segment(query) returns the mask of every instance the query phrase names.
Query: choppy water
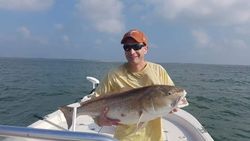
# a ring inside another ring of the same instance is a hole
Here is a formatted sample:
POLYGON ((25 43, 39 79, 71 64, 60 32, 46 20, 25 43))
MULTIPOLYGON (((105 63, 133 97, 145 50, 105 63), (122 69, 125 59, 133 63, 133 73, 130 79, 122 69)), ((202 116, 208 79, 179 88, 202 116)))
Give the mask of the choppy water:
MULTIPOLYGON (((118 63, 96 62, 80 60, 37 59, 0 58, 0 124, 22 126, 27 126, 37 120, 33 115, 36 114, 43 116, 56 110, 59 106, 71 103, 89 93, 92 86, 85 78, 87 76, 94 76, 101 80, 106 72, 111 68, 120 64, 118 63)), ((209 65, 187 64, 162 64, 168 71, 176 85, 186 88, 188 94, 187 98, 191 106, 184 108, 196 117, 208 131, 216 141, 250 141, 250 66, 209 65)))

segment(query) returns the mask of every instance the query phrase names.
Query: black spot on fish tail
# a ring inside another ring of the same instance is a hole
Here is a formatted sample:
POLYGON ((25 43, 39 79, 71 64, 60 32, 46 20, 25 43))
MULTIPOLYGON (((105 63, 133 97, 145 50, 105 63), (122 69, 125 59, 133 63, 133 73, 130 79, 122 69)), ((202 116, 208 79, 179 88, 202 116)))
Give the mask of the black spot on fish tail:
POLYGON ((121 112, 121 117, 125 117, 127 115, 122 113, 121 112))

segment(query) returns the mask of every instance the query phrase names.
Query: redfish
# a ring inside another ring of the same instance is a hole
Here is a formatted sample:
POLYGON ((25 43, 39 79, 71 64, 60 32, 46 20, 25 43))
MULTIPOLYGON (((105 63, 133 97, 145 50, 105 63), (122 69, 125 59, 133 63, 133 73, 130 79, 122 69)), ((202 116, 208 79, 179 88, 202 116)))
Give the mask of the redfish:
MULTIPOLYGON (((107 112, 107 117, 111 119, 116 119, 120 120, 119 124, 137 124, 149 121, 162 116, 170 112, 174 109, 177 108, 179 103, 186 99, 186 92, 183 88, 179 88, 174 86, 164 85, 154 85, 150 86, 142 87, 133 89, 119 93, 108 94, 104 94, 98 97, 92 98, 90 100, 80 103, 81 106, 77 108, 77 116, 82 115, 89 115, 93 117, 99 116, 104 107, 108 107, 109 109, 108 114, 107 112)), ((67 122, 69 128, 72 123, 73 108, 66 106, 62 106, 64 107, 59 108, 63 113, 67 122)))

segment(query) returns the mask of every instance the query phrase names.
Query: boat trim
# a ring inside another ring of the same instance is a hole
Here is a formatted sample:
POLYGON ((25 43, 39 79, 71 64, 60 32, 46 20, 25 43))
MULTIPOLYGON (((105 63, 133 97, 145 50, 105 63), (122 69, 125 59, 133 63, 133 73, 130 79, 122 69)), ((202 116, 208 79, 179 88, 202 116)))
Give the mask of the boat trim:
POLYGON ((67 140, 76 141, 88 140, 97 141, 117 141, 117 140, 109 136, 101 134, 94 133, 78 132, 65 131, 55 130, 41 129, 25 127, 10 126, 4 125, 0 125, 0 136, 19 137, 31 138, 36 139, 56 140, 61 141, 69 141, 67 140))

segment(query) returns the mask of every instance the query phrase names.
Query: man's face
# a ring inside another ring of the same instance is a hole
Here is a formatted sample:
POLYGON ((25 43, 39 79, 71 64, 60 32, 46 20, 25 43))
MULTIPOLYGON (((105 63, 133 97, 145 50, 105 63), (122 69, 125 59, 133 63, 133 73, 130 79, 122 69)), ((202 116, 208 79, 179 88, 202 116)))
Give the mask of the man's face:
MULTIPOLYGON (((145 54, 147 53, 147 48, 148 50, 147 46, 143 46, 142 48, 137 50, 132 48, 128 49, 130 50, 125 51, 125 55, 128 62, 128 63, 133 65, 134 64, 138 64, 143 63, 145 54)), ((128 38, 124 44, 125 45, 131 45, 140 44, 134 40, 135 39, 129 38, 128 38)))

